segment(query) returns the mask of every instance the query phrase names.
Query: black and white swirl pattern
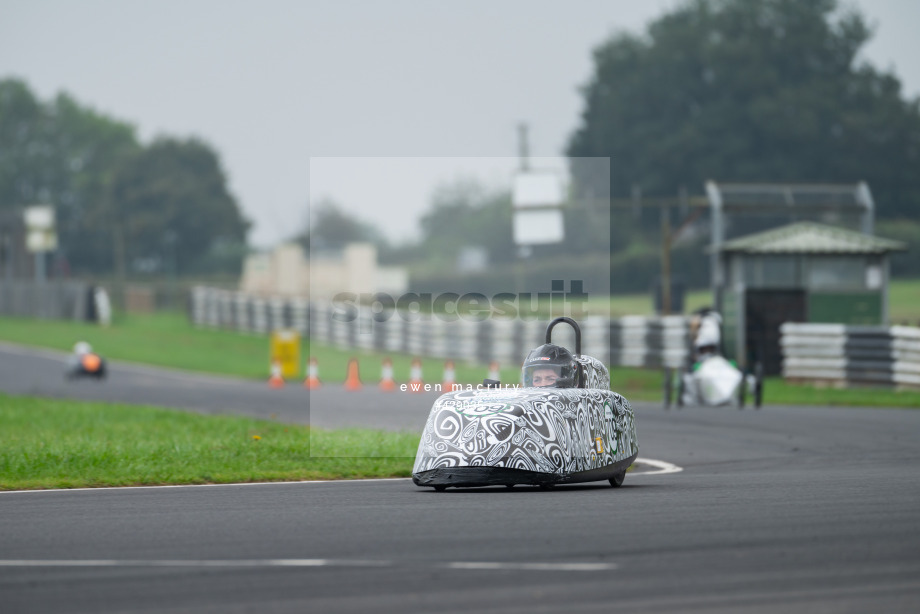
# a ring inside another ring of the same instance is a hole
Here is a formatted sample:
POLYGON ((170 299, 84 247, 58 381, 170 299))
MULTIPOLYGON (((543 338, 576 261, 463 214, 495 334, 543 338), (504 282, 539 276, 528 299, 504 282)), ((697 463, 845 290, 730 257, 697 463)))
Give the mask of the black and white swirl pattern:
POLYGON ((578 359, 585 367, 590 382, 598 387, 583 389, 550 389, 530 388, 460 391, 445 394, 438 399, 431 411, 420 442, 413 473, 444 467, 483 466, 512 468, 564 475, 603 467, 635 455, 638 451, 633 413, 625 397, 608 390, 609 374, 603 364, 588 356, 578 359))

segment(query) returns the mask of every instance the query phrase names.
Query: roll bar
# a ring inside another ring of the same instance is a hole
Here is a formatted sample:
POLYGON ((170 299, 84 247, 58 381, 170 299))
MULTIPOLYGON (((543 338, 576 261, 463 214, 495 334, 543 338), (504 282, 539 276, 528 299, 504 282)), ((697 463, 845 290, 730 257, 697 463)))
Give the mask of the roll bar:
POLYGON ((581 333, 579 325, 572 318, 566 317, 557 317, 550 322, 546 330, 545 343, 548 344, 552 343, 551 339, 552 329, 558 324, 563 322, 569 324, 575 330, 575 356, 581 356, 581 333))

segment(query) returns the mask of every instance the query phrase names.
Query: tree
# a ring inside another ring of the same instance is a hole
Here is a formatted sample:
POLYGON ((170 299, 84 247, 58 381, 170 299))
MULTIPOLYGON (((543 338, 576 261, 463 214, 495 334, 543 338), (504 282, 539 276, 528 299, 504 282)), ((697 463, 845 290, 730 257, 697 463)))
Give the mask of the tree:
POLYGON ((53 204, 56 210, 59 245, 73 267, 83 271, 109 268, 111 259, 105 215, 106 204, 115 166, 123 158, 139 149, 133 126, 113 120, 79 104, 66 94, 61 94, 48 103, 40 102, 21 79, 0 80, 0 208, 16 208, 33 204, 53 204))
POLYGON ((623 197, 637 184, 646 195, 676 195, 681 186, 699 190, 704 180, 786 182, 869 182, 881 217, 910 217, 916 214, 920 195, 920 100, 903 101, 898 78, 855 60, 872 32, 858 12, 840 10, 838 0, 692 0, 652 23, 644 36, 617 34, 594 50, 594 75, 583 89, 584 105, 580 126, 570 138, 568 155, 611 157, 611 194, 623 197))
POLYGON ((0 82, 0 167, 0 207, 11 207, 18 204, 32 202, 39 198, 43 187, 41 170, 48 155, 48 119, 40 102, 22 80, 8 79, 0 82))
POLYGON ((111 260, 111 231, 109 213, 111 193, 116 170, 123 161, 141 151, 133 126, 114 120, 83 107, 66 94, 59 94, 48 107, 55 128, 52 146, 60 158, 58 170, 62 188, 51 197, 50 201, 57 209, 59 238, 63 251, 75 271, 97 271, 109 268, 111 260))
POLYGON ((115 173, 111 197, 111 223, 117 238, 123 236, 125 257, 128 262, 148 261, 161 262, 160 269, 172 265, 180 273, 195 269, 200 260, 207 257, 211 250, 220 249, 228 243, 244 243, 249 224, 242 215, 237 203, 227 189, 225 176, 216 153, 205 143, 197 139, 182 140, 163 137, 124 160, 115 173), (165 265, 165 260, 175 260, 169 265, 165 265))
POLYGON ((341 205, 330 199, 321 199, 315 205, 305 230, 298 234, 294 239, 299 242, 308 250, 312 247, 320 249, 339 249, 352 242, 369 242, 381 247, 386 245, 385 239, 372 224, 363 221, 345 211, 341 205))
POLYGON ((73 271, 80 273, 104 273, 127 263, 142 260, 154 263, 156 271, 176 267, 184 271, 199 269, 205 261, 213 268, 239 266, 249 224, 242 216, 235 200, 228 192, 218 156, 207 144, 197 140, 160 139, 145 147, 138 142, 133 125, 97 113, 63 92, 46 104, 39 100, 20 79, 0 80, 0 207, 13 209, 32 204, 52 204, 56 209, 60 251, 67 257, 73 271))

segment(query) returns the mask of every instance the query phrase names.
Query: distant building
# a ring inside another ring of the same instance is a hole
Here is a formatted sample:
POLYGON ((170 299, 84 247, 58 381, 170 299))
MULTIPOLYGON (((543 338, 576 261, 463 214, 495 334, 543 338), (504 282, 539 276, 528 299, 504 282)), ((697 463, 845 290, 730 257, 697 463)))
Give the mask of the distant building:
POLYGON ((245 261, 240 286, 242 292, 253 294, 308 297, 319 300, 332 298, 338 292, 368 293, 385 292, 396 295, 404 293, 408 286, 408 271, 401 267, 382 267, 378 265, 376 247, 368 243, 352 243, 339 250, 314 250, 310 260, 298 243, 285 243, 268 252, 250 255, 245 261))

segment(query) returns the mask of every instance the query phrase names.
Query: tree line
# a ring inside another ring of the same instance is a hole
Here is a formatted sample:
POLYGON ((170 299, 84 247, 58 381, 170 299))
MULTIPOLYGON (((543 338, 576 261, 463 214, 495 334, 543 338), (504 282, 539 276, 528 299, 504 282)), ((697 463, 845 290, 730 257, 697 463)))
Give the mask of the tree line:
POLYGON ((567 146, 568 156, 601 156, 611 158, 610 191, 615 196, 628 196, 635 186, 647 195, 674 196, 681 187, 697 191, 708 178, 722 182, 809 183, 856 183, 864 179, 871 186, 880 219, 913 219, 920 203, 920 98, 904 98, 898 77, 859 58, 873 31, 860 13, 835 0, 691 0, 654 21, 643 34, 619 33, 594 49, 594 72, 582 90, 584 103, 580 121, 567 146))
MULTIPOLYGON (((920 274, 920 111, 920 99, 904 97, 898 77, 859 59, 873 33, 862 14, 834 0, 689 0, 650 23, 643 33, 616 33, 595 48, 593 73, 582 89, 583 112, 564 152, 573 159, 574 203, 585 193, 609 194, 615 199, 630 199, 638 190, 643 197, 674 198, 682 191, 701 197, 705 181, 783 183, 869 183, 876 204, 877 232, 911 242, 912 253, 894 256, 897 274, 920 274), (596 165, 576 165, 577 157, 609 157, 611 174, 600 179, 580 169, 596 169, 596 165)), ((463 245, 485 246, 492 264, 510 263, 515 258, 509 193, 491 193, 459 181, 437 192, 421 222, 422 235, 419 243, 393 250, 383 243, 381 253, 397 262, 416 262, 423 273, 449 270, 463 245)), ((635 262, 652 271, 657 262, 661 223, 658 211, 616 210, 600 212, 576 205, 565 211, 566 244, 542 247, 534 254, 552 259, 587 252, 604 241, 597 231, 608 234, 612 268, 622 268, 625 283, 635 262)), ((361 230, 356 222, 352 236, 381 241, 361 230)), ((705 270, 687 268, 694 281, 705 277, 705 270)))
POLYGON ((59 247, 56 258, 74 274, 126 273, 132 270, 168 273, 237 271, 245 250, 246 234, 249 224, 229 190, 218 154, 206 142, 193 138, 159 137, 147 145, 140 142, 132 125, 97 112, 62 92, 47 102, 39 99, 24 81, 12 78, 0 80, 0 210, 9 214, 32 204, 54 204, 59 247))
MULTIPOLYGON (((650 23, 642 33, 615 33, 594 49, 592 75, 582 89, 583 109, 565 150, 568 157, 609 157, 611 174, 601 181, 572 164, 575 198, 589 192, 627 199, 638 188, 644 197, 674 197, 683 189, 697 196, 708 178, 723 182, 855 183, 866 180, 874 194, 879 232, 912 242, 913 252, 895 259, 899 274, 920 274, 920 220, 920 99, 905 97, 898 77, 859 59, 873 31, 861 14, 836 0, 688 0, 650 23)), ((201 140, 165 138, 141 145, 132 126, 85 108, 64 93, 44 103, 21 80, 0 80, 0 208, 42 202, 57 204, 62 250, 75 271, 112 271, 125 263, 165 268, 173 263, 182 272, 238 266, 248 226, 227 186, 217 153, 201 140)), ((343 206, 328 202, 316 204, 313 229, 296 236, 305 246, 330 247, 351 240, 369 240, 378 244, 383 262, 413 265, 430 276, 452 268, 461 249, 476 245, 486 250, 491 264, 514 261, 510 194, 460 181, 438 190, 421 222, 421 238, 413 244, 394 245, 343 206)), ((611 261, 627 273, 637 257, 655 263, 661 223, 656 212, 601 211, 575 206, 565 212, 567 243, 539 248, 533 256, 551 259, 593 252, 609 242, 611 261)))

